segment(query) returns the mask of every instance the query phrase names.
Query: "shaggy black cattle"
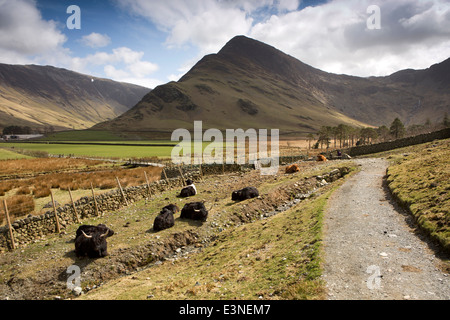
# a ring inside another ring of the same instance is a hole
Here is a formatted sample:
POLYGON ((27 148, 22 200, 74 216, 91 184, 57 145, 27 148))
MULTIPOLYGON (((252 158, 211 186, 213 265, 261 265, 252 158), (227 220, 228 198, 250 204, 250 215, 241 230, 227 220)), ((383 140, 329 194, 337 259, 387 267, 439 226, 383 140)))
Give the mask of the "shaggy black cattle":
POLYGON ((108 255, 107 250, 107 243, 106 238, 112 236, 115 232, 102 223, 97 226, 85 225, 79 227, 76 232, 75 245, 75 252, 78 257, 82 257, 86 255, 90 258, 97 258, 104 257, 108 255))
POLYGON ((195 185, 194 185, 192 180, 188 179, 186 182, 187 186, 182 189, 180 193, 179 197, 188 197, 193 196, 197 194, 197 191, 195 185))
POLYGON ((165 210, 165 209, 169 210, 173 212, 173 214, 175 214, 179 212, 179 207, 177 205, 173 204, 170 204, 166 206, 161 210, 165 210))
POLYGON ((235 201, 240 201, 260 196, 258 190, 254 187, 246 187, 242 189, 235 191, 232 192, 232 200, 235 201))
POLYGON ((174 226, 175 221, 174 220, 174 214, 178 212, 179 208, 175 205, 174 204, 170 204, 170 205, 165 206, 161 211, 159 215, 155 218, 153 225, 153 230, 155 231, 159 231, 170 228, 170 227, 174 226))
POLYGON ((185 204, 181 211, 180 218, 190 219, 195 220, 199 220, 204 222, 207 220, 208 212, 203 203, 201 202, 192 202, 194 203, 189 203, 185 204))

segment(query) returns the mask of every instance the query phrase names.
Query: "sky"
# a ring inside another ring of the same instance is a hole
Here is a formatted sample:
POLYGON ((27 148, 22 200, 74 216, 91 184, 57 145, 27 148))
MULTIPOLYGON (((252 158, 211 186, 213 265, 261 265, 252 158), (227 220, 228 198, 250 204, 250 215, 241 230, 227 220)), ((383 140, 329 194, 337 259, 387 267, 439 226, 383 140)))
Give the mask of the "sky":
POLYGON ((244 35, 271 45, 309 65, 328 72, 366 77, 388 75, 403 69, 425 69, 450 57, 450 0, 330 0, 326 1, 298 0, 93 0, 86 1, 65 0, 0 0, 0 63, 51 65, 98 77, 137 84, 150 88, 172 81, 176 81, 206 54, 216 53, 235 35, 244 35), (69 10, 74 4, 80 11, 69 10))

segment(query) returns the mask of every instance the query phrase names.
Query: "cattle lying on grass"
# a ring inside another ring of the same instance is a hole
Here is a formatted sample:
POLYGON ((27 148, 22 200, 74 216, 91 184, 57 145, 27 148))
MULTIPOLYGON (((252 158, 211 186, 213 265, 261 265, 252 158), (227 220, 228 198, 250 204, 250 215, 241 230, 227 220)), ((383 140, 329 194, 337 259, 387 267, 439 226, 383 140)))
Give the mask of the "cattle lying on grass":
POLYGON ((104 257, 108 255, 107 250, 107 243, 106 238, 114 235, 114 231, 110 229, 103 224, 96 225, 98 226, 84 225, 79 227, 76 232, 75 245, 75 252, 77 257, 82 257, 86 255, 90 258, 97 258, 104 257))
POLYGON ((254 187, 246 187, 242 189, 235 191, 232 192, 232 200, 235 201, 242 201, 248 199, 249 199, 260 196, 258 190, 254 187))
POLYGON ((327 159, 323 154, 322 156, 321 154, 317 156, 317 161, 323 161, 323 162, 327 161, 327 159))
POLYGON ((189 203, 185 204, 181 211, 180 218, 187 219, 197 220, 205 222, 207 220, 208 212, 208 211, 204 205, 203 202, 191 202, 193 203, 189 203))
POLYGON ((175 214, 179 212, 180 210, 178 206, 174 204, 170 204, 162 208, 162 210, 169 210, 173 212, 173 214, 175 214))
POLYGON ((197 194, 197 191, 195 186, 192 180, 188 179, 186 182, 187 186, 182 189, 180 193, 179 197, 188 197, 193 196, 197 194))
POLYGON ((297 164, 291 164, 293 165, 288 165, 285 170, 285 173, 294 173, 300 171, 300 169, 297 164))
POLYGON ((159 215, 155 218, 153 225, 153 230, 155 231, 159 231, 173 227, 175 222, 174 218, 174 214, 178 212, 179 208, 175 205, 174 204, 170 204, 170 205, 165 206, 161 211, 159 215))

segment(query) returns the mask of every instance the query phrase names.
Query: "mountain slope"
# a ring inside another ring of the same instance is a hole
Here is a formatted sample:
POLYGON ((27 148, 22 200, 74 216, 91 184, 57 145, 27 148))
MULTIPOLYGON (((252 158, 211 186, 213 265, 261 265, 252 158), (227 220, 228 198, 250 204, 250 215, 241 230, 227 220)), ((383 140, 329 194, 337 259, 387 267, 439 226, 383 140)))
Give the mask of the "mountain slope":
POLYGON ((79 129, 88 128, 97 123, 115 118, 135 105, 150 89, 130 84, 116 82, 109 80, 96 78, 66 70, 48 66, 25 65, 27 66, 0 64, 0 127, 11 125, 25 125, 35 128, 41 128, 52 126, 57 129, 79 129))
POLYGON ((408 82, 400 76, 364 78, 327 73, 309 66, 290 56, 264 43, 239 35, 231 40, 216 54, 205 56, 185 75, 179 81, 160 86, 148 94, 132 109, 115 119, 95 126, 94 128, 127 131, 159 131, 171 132, 177 128, 192 129, 194 120, 203 120, 203 129, 210 128, 279 128, 282 134, 302 134, 315 131, 323 125, 334 126, 343 123, 355 126, 360 126, 390 124, 395 117, 399 117, 408 124, 427 116, 433 121, 442 116, 450 104, 450 96, 443 88, 448 87, 448 73, 442 72, 443 67, 439 65, 426 71, 411 71, 415 76, 408 82), (417 102, 421 99, 421 107, 417 108, 417 102))

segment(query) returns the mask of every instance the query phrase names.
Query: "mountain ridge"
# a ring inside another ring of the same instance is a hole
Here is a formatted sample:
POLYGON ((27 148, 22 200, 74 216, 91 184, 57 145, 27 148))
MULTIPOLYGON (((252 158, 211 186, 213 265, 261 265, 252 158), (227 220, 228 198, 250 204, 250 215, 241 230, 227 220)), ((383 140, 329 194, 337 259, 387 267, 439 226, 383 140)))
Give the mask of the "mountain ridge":
POLYGON ((317 69, 298 60, 265 43, 242 36, 232 38, 218 53, 204 56, 177 82, 170 82, 156 88, 148 94, 134 107, 115 119, 96 125, 93 129, 107 129, 115 131, 129 131, 131 126, 135 131, 163 131, 168 133, 178 128, 192 129, 194 120, 202 120, 205 128, 268 128, 279 128, 283 134, 304 134, 317 131, 323 125, 334 126, 342 123, 359 127, 389 125, 397 116, 407 124, 415 123, 424 123, 428 117, 435 121, 442 117, 450 104, 450 94, 442 89, 447 87, 448 75, 442 69, 447 70, 450 59, 424 70, 400 71, 388 77, 361 77, 333 74, 317 69), (405 82, 405 77, 411 79, 405 82))
POLYGON ((26 65, 16 65, 0 64, 0 127, 11 125, 29 126, 39 130, 51 126, 57 130, 68 129, 86 129, 99 122, 114 118, 133 107, 150 89, 131 84, 117 82, 112 80, 99 78, 52 66, 26 65))

